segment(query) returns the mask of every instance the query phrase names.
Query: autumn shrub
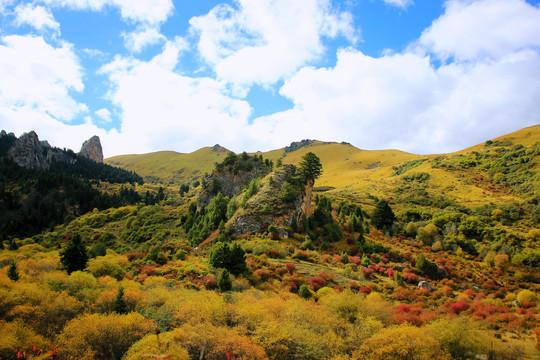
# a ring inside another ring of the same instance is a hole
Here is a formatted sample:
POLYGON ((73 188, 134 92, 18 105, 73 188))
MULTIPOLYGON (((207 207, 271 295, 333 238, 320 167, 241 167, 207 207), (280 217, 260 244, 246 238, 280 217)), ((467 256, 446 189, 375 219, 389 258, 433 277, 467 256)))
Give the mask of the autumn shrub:
POLYGON ((427 329, 429 335, 440 342, 441 348, 448 352, 454 359, 476 359, 482 354, 487 354, 489 339, 488 335, 481 331, 475 323, 462 318, 447 319, 445 318, 440 318, 430 323, 427 329))
POLYGON ((317 258, 315 254, 311 251, 296 250, 291 257, 292 259, 296 259, 305 261, 310 262, 317 262, 317 258))
POLYGON ((424 330, 417 327, 406 324, 383 329, 367 340, 353 353, 353 359, 378 360, 426 359, 437 360, 446 360, 451 358, 441 347, 439 342, 427 334, 424 330))
POLYGON ((464 301, 459 301, 449 304, 448 309, 451 313, 459 314, 462 312, 467 310, 470 306, 470 304, 464 301))
POLYGON ((107 275, 120 280, 125 273, 125 269, 129 263, 127 257, 123 255, 119 255, 112 250, 108 250, 107 255, 103 256, 99 256, 89 261, 86 269, 96 278, 107 275))
POLYGON ((7 360, 14 360, 18 358, 17 353, 20 351, 30 352, 34 346, 41 349, 47 348, 52 344, 42 336, 38 334, 29 326, 21 320, 17 320, 12 322, 7 322, 3 320, 0 320, 0 358, 7 360))
POLYGON ((173 343, 181 344, 187 351, 190 359, 198 359, 204 350, 204 360, 221 360, 225 359, 248 360, 268 359, 263 348, 250 338, 242 333, 242 329, 223 326, 217 326, 206 323, 193 325, 189 324, 185 324, 173 330, 167 338, 170 338, 173 343))
POLYGON ((325 286, 326 286, 327 281, 322 277, 318 276, 319 277, 314 277, 308 280, 312 287, 314 291, 318 291, 321 288, 325 286))
POLYGON ((58 338, 58 346, 61 351, 61 355, 65 357, 71 357, 82 360, 99 359, 120 359, 133 343, 142 338, 150 332, 155 331, 155 324, 153 321, 146 319, 141 315, 137 313, 132 313, 125 315, 121 315, 113 313, 108 315, 100 314, 86 314, 72 320, 67 324, 58 338))
POLYGON ((147 358, 161 359, 165 358, 177 360, 189 360, 190 358, 188 352, 175 338, 173 332, 166 332, 168 333, 154 334, 149 334, 131 346, 123 358, 123 360, 137 360, 147 358))
POLYGON ((172 310, 174 322, 174 326, 179 326, 185 323, 198 324, 196 323, 208 322, 217 325, 226 323, 228 315, 227 308, 224 298, 214 291, 204 290, 199 291, 188 289, 183 289, 179 290, 175 290, 171 297, 166 302, 166 306, 172 310))
POLYGON ((538 299, 536 294, 533 291, 525 289, 526 290, 522 290, 517 294, 516 298, 518 302, 529 302, 536 303, 538 299))

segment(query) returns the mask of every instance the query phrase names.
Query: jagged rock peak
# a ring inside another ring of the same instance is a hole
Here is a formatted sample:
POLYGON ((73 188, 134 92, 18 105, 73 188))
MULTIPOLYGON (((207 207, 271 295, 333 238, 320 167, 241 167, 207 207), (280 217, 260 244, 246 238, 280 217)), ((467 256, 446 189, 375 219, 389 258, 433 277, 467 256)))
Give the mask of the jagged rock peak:
POLYGON ((0 133, 0 138, 7 137, 16 138, 16 137, 13 132, 8 133, 7 134, 5 130, 2 130, 0 133))
POLYGON ((103 163, 103 153, 101 144, 98 136, 93 136, 83 143, 81 150, 79 154, 84 157, 99 163, 103 163))
POLYGON ((44 169, 48 167, 44 160, 42 146, 37 135, 33 130, 20 136, 12 145, 8 152, 8 156, 16 163, 20 166, 31 169, 44 169))
POLYGON ((227 151, 227 152, 229 151, 225 148, 218 144, 217 144, 213 146, 212 149, 215 152, 223 152, 227 151))

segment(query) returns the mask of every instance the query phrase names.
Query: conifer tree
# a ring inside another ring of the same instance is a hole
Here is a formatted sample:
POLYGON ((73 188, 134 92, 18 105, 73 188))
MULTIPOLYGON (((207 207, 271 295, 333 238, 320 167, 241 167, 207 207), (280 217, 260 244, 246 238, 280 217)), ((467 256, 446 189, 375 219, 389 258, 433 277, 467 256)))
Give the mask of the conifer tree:
POLYGON ((314 180, 320 177, 322 173, 322 165, 319 157, 312 152, 309 152, 304 155, 300 164, 300 171, 306 180, 306 181, 310 181, 314 182, 314 180))
POLYGON ((70 241, 65 249, 60 252, 61 262, 64 268, 70 274, 75 271, 81 271, 85 269, 88 260, 88 256, 86 248, 82 242, 79 234, 75 234, 70 241))
POLYGON ((19 280, 20 277, 15 262, 12 262, 8 270, 7 275, 10 280, 15 281, 19 280))
POLYGON ((384 227, 388 228, 392 226, 396 218, 392 210, 388 204, 385 200, 382 199, 377 202, 376 207, 371 218, 371 222, 376 228, 380 230, 384 228, 384 227))
POLYGON ((127 306, 123 298, 124 291, 123 287, 120 287, 114 303, 113 306, 113 311, 119 314, 124 314, 128 313, 127 308, 127 306))
POLYGON ((220 292, 227 292, 232 290, 232 283, 229 272, 227 269, 223 269, 220 274, 218 278, 218 285, 220 292))

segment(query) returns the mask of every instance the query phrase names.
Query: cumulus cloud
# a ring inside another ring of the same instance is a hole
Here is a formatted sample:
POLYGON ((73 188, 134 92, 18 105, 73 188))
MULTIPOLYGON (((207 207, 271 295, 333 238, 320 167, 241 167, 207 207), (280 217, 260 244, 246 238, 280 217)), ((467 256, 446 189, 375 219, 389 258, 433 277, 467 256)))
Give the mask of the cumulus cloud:
POLYGON ((223 94, 224 84, 210 78, 193 78, 180 75, 173 71, 177 63, 178 55, 186 45, 180 38, 176 42, 167 42, 162 53, 147 62, 122 57, 118 57, 99 71, 108 76, 113 86, 110 92, 112 102, 119 108, 123 120, 119 135, 108 145, 112 147, 112 153, 140 152, 161 150, 165 147, 169 149, 187 149, 194 150, 204 145, 217 143, 228 144, 241 143, 243 130, 246 126, 251 109, 247 102, 231 98, 223 94))
POLYGON ((15 24, 19 25, 29 25, 35 28, 36 30, 41 31, 49 29, 58 34, 60 29, 60 24, 55 20, 52 14, 49 10, 42 6, 38 6, 30 4, 19 4, 15 9, 15 24))
POLYGON ((419 40, 419 45, 426 48, 440 58, 445 59, 452 57, 458 60, 471 60, 481 57, 497 57, 527 48, 540 46, 540 9, 522 0, 481 0, 477 1, 461 0, 453 0, 445 2, 445 14, 433 22, 432 26, 424 31, 419 40))
POLYGON ((101 11, 106 7, 113 7, 119 9, 121 16, 124 21, 150 24, 157 24, 162 23, 172 14, 174 7, 172 0, 84 0, 40 0, 43 2, 53 6, 64 7, 77 10, 82 10, 101 11))
POLYGON ((111 113, 108 109, 104 108, 95 111, 95 115, 99 117, 102 120, 108 123, 112 121, 111 113))
POLYGON ((226 4, 218 5, 205 15, 190 19, 192 33, 198 37, 198 49, 202 57, 213 69, 219 79, 242 85, 249 85, 253 83, 271 84, 294 73, 298 68, 319 58, 325 51, 322 37, 333 38, 342 35, 354 43, 358 38, 358 32, 354 27, 351 13, 335 11, 328 0, 307 0, 300 2, 293 2, 285 0, 239 0, 235 2, 236 8, 226 4))
POLYGON ((70 44, 64 43, 58 47, 54 47, 46 43, 42 37, 12 35, 2 37, 0 44, 0 76, 2 80, 0 84, 0 106, 7 108, 18 108, 25 107, 34 109, 41 113, 46 113, 59 120, 69 122, 80 112, 85 110, 85 106, 79 103, 70 95, 71 91, 81 92, 84 88, 82 80, 82 71, 70 44))
POLYGON ((144 27, 140 28, 133 32, 127 33, 126 32, 122 33, 127 49, 134 53, 138 53, 148 46, 158 44, 166 40, 165 36, 160 33, 157 28, 151 27, 144 27))
POLYGON ((389 54, 376 58, 368 56, 355 49, 340 50, 336 67, 327 69, 305 67, 287 81, 279 92, 294 103, 294 109, 255 119, 251 132, 253 136, 264 133, 258 140, 272 147, 303 137, 350 142, 362 148, 377 149, 392 147, 418 153, 428 153, 454 151, 502 134, 538 123, 540 116, 540 55, 534 38, 522 30, 536 26, 528 20, 539 11, 522 1, 506 1, 503 7, 506 17, 499 17, 500 11, 488 11, 490 3, 501 3, 496 0, 487 2, 453 1, 447 2, 447 10, 422 36, 419 42, 401 54, 389 54), (437 66, 431 61, 431 55, 451 54, 456 60, 437 66), (482 18, 466 34, 459 31, 470 22, 470 13, 482 18), (448 41, 449 34, 465 40, 462 47, 448 41), (506 31, 500 35, 491 29, 494 23, 506 31), (477 13, 479 4, 485 6, 483 16, 477 13), (441 31, 440 24, 445 24, 446 31, 441 31), (431 37, 431 42, 426 42, 427 34, 431 37))

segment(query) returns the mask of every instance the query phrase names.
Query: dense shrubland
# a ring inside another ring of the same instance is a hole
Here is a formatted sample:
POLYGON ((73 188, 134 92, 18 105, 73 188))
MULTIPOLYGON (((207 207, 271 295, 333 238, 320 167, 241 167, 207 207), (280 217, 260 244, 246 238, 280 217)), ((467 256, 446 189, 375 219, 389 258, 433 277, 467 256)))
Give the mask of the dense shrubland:
MULTIPOLYGON (((272 225, 255 234, 234 234, 229 220, 266 186, 272 187, 275 173, 253 178, 235 196, 224 196, 218 189, 206 206, 198 206, 193 193, 152 189, 153 201, 147 203, 142 195, 130 205, 94 210, 37 235, 6 238, 0 251, 0 359, 30 358, 46 352, 59 359, 164 359, 334 359, 531 359, 540 349, 539 281, 537 273, 540 264, 537 189, 529 187, 538 180, 524 171, 517 183, 510 173, 521 173, 524 166, 536 166, 537 147, 522 148, 509 144, 488 144, 477 154, 405 163, 395 168, 395 191, 384 198, 352 196, 333 191, 317 193, 313 198, 311 216, 303 216, 281 230, 272 225), (469 179, 493 172, 493 179, 484 177, 477 186, 524 195, 509 201, 467 208, 440 191, 435 194, 427 165, 459 172, 469 179), (494 153, 503 154, 503 162, 494 153)), ((246 172, 251 163, 273 167, 258 156, 230 155, 217 167, 226 172, 246 172)), ((307 179, 293 176, 274 192, 288 207, 285 184, 290 184, 295 197, 307 179)), ((265 216, 277 215, 272 198, 255 208, 265 216)))

